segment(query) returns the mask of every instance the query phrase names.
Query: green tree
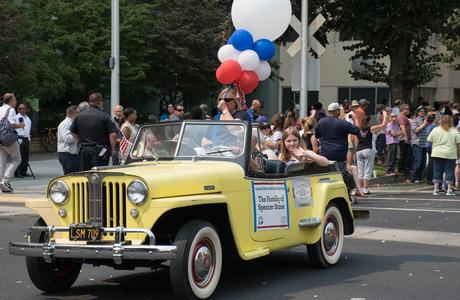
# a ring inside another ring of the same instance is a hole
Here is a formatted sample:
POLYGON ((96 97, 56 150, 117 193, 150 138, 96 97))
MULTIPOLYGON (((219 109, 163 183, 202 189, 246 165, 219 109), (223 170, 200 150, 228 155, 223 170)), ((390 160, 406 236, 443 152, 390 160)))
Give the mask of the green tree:
POLYGON ((210 93, 214 92, 218 86, 214 73, 218 65, 217 52, 222 43, 221 35, 226 19, 226 11, 215 1, 207 0, 203 1, 181 0, 154 0, 155 8, 153 15, 157 25, 153 30, 159 34, 154 40, 157 51, 152 57, 154 74, 152 81, 162 97, 176 100, 181 93, 186 101, 191 98, 208 97, 210 93))
POLYGON ((356 42, 350 46, 343 47, 354 52, 352 59, 362 59, 363 70, 359 72, 350 72, 353 78, 385 83, 390 86, 393 99, 400 98, 409 101, 411 89, 416 86, 429 82, 437 76, 438 64, 442 59, 441 55, 436 52, 436 44, 430 42, 431 37, 450 31, 447 22, 455 9, 460 7, 460 0, 441 0, 437 1, 427 0, 401 0, 397 1, 379 0, 339 0, 335 1, 323 0, 312 0, 312 13, 321 13, 329 20, 325 25, 326 30, 340 32, 344 36, 352 37, 356 42), (390 57, 390 64, 389 69, 381 60, 390 57))
POLYGON ((451 30, 445 34, 441 35, 440 41, 444 44, 449 52, 447 56, 445 61, 451 64, 454 70, 460 70, 460 64, 455 63, 455 59, 460 56, 460 7, 455 12, 455 16, 449 19, 448 26, 451 30))
POLYGON ((22 71, 23 63, 23 56, 24 52, 18 32, 20 28, 22 20, 20 11, 16 8, 12 7, 9 3, 3 0, 0 0, 0 93, 7 91, 13 91, 11 83, 16 74, 22 71))

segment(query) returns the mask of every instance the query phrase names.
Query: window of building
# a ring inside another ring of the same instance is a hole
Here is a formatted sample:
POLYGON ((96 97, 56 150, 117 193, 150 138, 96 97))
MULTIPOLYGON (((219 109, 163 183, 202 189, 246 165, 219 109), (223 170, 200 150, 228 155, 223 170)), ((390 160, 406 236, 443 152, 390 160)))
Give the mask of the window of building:
MULTIPOLYGON (((300 102, 300 92, 294 91, 291 90, 291 87, 283 87, 282 90, 282 112, 286 112, 289 109, 293 107, 300 102)), ((317 91, 308 91, 307 102, 307 111, 309 112, 312 105, 318 103, 319 99, 319 92, 317 91)))
POLYGON ((339 87, 338 90, 338 100, 340 103, 348 99, 350 104, 352 100, 359 100, 364 98, 369 101, 368 114, 374 115, 375 113, 376 105, 386 100, 390 99, 390 92, 389 88, 385 87, 339 87))

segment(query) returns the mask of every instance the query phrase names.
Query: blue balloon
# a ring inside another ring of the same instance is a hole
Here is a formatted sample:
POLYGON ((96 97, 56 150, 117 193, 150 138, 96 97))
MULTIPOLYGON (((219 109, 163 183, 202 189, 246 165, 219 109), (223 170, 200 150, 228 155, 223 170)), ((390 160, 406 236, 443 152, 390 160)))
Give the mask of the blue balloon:
POLYGON ((237 29, 232 35, 229 40, 231 40, 232 44, 236 49, 240 51, 244 51, 252 48, 254 42, 251 33, 246 30, 242 29, 237 29))
POLYGON ((233 44, 233 42, 232 37, 230 37, 227 42, 227 44, 233 44))
POLYGON ((267 39, 260 39, 255 42, 252 48, 258 55, 261 61, 262 60, 269 60, 274 57, 276 50, 275 46, 273 42, 267 39))

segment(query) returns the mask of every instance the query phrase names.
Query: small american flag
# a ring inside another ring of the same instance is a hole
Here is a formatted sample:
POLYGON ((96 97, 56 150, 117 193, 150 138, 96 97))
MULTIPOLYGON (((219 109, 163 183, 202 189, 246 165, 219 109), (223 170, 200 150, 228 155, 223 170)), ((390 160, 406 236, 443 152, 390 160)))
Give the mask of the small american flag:
POLYGON ((126 157, 128 154, 132 146, 132 144, 123 134, 123 136, 120 142, 120 153, 121 157, 126 157))

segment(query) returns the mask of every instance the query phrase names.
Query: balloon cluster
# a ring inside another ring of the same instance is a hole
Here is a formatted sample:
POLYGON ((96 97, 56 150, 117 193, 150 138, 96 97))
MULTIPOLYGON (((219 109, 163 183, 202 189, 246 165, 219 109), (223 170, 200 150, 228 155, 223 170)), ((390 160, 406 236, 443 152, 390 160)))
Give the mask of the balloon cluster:
POLYGON ((218 52, 218 57, 221 63, 222 63, 216 71, 216 77, 219 82, 226 85, 235 83, 244 93, 250 93, 256 89, 260 82, 269 78, 271 74, 271 67, 268 61, 274 57, 276 50, 273 41, 282 35, 289 25, 292 13, 292 9, 290 0, 234 0, 232 7, 232 20, 236 30, 229 39, 226 45, 222 46, 218 52))

